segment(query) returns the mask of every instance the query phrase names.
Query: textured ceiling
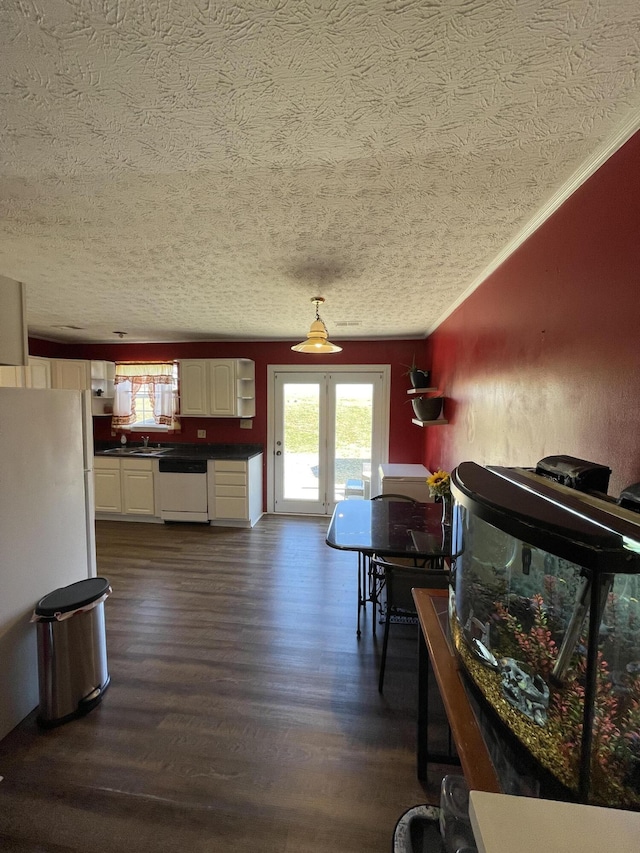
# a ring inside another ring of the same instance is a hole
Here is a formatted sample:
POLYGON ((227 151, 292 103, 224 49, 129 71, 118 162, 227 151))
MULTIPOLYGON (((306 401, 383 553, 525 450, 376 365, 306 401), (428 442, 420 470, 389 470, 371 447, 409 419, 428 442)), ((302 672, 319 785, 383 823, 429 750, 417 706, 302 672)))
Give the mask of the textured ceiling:
POLYGON ((327 298, 321 313, 333 338, 422 336, 591 156, 640 114, 640 5, 637 0, 269 0, 231 3, 202 0, 113 0, 1 0, 0 11, 0 273, 26 282, 30 334, 66 341, 113 341, 113 330, 126 330, 130 340, 300 339, 312 319, 314 294, 327 298))

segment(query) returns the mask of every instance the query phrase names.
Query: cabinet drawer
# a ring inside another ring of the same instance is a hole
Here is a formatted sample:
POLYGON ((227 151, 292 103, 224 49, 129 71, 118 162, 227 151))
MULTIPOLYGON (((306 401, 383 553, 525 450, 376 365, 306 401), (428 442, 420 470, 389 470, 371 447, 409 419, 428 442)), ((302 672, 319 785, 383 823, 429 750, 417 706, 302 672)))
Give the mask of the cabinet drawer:
POLYGON ((120 469, 120 460, 117 458, 113 458, 101 456, 95 456, 94 459, 94 469, 120 469))
POLYGON ((148 471, 153 471, 154 460, 150 459, 122 459, 122 468, 127 470, 148 471))
POLYGON ((214 460, 214 469, 216 473, 221 472, 241 472, 246 473, 246 462, 242 460, 214 460))
POLYGON ((219 519, 244 519, 248 518, 246 498, 224 497, 220 498, 216 497, 215 502, 215 517, 219 519))
POLYGON ((246 486, 246 475, 244 472, 240 473, 226 472, 216 472, 215 477, 216 488, 220 485, 231 485, 246 486))
POLYGON ((215 494, 216 499, 219 497, 237 497, 246 500, 247 491, 246 486, 228 485, 220 485, 216 483, 215 494))

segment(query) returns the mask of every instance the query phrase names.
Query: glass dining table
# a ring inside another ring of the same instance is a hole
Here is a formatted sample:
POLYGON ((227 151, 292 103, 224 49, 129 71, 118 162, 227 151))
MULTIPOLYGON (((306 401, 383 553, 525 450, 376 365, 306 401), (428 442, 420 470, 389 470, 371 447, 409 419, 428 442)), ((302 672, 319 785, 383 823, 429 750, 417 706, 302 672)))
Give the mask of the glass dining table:
POLYGON ((442 525, 442 509, 440 504, 385 500, 344 500, 336 504, 326 536, 326 544, 339 550, 354 551, 358 556, 358 608, 357 635, 360 636, 360 611, 369 601, 376 602, 378 596, 370 594, 368 574, 369 560, 373 555, 384 558, 413 558, 415 565, 444 570, 451 551, 451 539, 450 528, 442 525))

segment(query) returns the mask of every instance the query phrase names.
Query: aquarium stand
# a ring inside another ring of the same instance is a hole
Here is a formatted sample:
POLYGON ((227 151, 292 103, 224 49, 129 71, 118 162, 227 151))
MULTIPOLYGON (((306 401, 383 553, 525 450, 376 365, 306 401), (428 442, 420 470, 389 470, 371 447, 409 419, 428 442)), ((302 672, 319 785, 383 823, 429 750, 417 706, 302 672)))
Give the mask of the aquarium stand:
POLYGON ((413 594, 421 629, 420 634, 418 667, 419 673, 417 739, 417 772, 419 780, 426 781, 428 765, 434 763, 460 763, 469 788, 482 791, 500 792, 500 785, 463 683, 457 659, 448 642, 444 627, 448 610, 448 590, 413 589, 413 594), (456 755, 448 754, 443 755, 430 752, 428 746, 429 712, 429 665, 432 668, 444 706, 456 755))

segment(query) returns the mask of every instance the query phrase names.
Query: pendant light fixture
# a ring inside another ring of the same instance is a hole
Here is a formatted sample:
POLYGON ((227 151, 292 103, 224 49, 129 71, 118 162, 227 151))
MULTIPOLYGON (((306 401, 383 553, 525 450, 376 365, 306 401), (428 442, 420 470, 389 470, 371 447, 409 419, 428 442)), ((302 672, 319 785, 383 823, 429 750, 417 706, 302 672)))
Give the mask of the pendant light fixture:
POLYGON ((293 351, 308 353, 334 353, 342 351, 342 348, 332 343, 328 339, 328 332, 326 327, 319 315, 319 305, 324 303, 324 298, 320 297, 314 297, 310 300, 315 306, 315 319, 312 323, 305 341, 291 347, 293 351))

